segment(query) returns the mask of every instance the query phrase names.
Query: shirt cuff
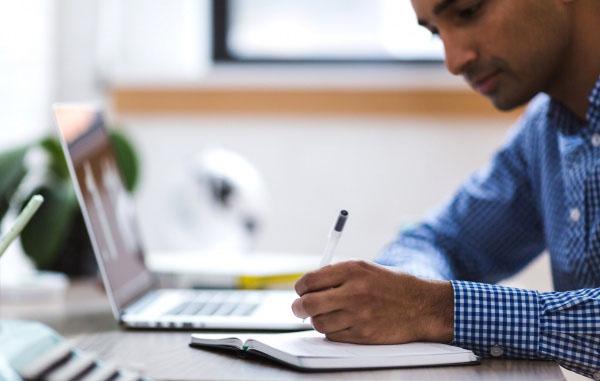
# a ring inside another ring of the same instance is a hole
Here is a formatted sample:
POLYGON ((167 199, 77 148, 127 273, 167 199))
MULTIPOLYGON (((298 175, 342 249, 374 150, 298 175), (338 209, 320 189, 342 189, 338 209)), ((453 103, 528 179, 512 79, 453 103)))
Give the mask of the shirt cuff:
POLYGON ((540 311, 539 294, 535 291, 464 281, 451 281, 454 291, 454 334, 453 345, 472 350, 476 354, 482 357, 490 357, 525 358, 534 359, 539 357, 540 311))

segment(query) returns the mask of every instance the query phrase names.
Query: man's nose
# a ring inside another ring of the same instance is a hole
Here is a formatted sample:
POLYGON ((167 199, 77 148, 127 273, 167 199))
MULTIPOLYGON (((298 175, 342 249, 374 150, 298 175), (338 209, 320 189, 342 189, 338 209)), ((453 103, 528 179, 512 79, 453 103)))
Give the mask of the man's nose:
POLYGON ((452 36, 445 36, 443 40, 445 51, 445 63, 448 71, 455 75, 459 75, 463 74, 471 64, 477 60, 478 56, 477 51, 470 42, 459 37, 459 36, 454 35, 452 36))

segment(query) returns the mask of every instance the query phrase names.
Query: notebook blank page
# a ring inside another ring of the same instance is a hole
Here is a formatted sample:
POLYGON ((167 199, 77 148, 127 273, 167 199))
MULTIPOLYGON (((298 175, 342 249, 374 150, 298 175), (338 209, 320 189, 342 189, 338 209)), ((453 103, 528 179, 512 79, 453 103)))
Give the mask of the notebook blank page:
MULTIPOLYGON (((456 347, 443 344, 429 343, 414 343, 395 345, 361 345, 333 342, 326 339, 325 336, 315 331, 305 331, 300 332, 281 334, 253 335, 249 343, 260 342, 279 351, 288 353, 294 356, 301 357, 323 357, 333 358, 356 357, 362 358, 367 357, 382 357, 415 356, 423 355, 428 356, 443 355, 463 353, 469 353, 469 351, 456 347)), ((251 344, 258 349, 260 345, 251 344)))

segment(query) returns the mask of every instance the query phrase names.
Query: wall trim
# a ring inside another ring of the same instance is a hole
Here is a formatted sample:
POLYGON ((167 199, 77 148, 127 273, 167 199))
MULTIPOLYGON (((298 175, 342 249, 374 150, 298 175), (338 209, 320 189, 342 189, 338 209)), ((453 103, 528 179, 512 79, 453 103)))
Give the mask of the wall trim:
POLYGON ((245 88, 241 89, 223 88, 150 88, 120 87, 111 91, 111 99, 114 110, 119 114, 155 114, 159 113, 190 114, 224 113, 231 114, 351 115, 378 116, 393 116, 410 115, 426 117, 484 117, 516 119, 522 111, 501 112, 495 109, 487 99, 469 90, 457 89, 424 90, 368 89, 283 89, 245 88))

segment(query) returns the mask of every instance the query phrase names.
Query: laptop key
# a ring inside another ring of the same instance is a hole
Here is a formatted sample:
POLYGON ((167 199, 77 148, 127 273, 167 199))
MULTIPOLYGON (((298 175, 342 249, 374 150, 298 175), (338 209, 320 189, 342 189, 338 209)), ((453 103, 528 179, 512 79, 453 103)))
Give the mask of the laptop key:
POLYGON ((243 303, 238 306, 233 312, 232 310, 232 315, 239 316, 248 316, 253 313, 256 308, 258 307, 258 303, 243 303))
POLYGON ((195 310, 193 301, 189 301, 191 302, 186 302, 185 307, 180 311, 179 315, 188 315, 193 311, 195 310))
POLYGON ((248 316, 252 314, 258 308, 259 304, 250 304, 246 311, 245 310, 244 316, 248 316))
POLYGON ((222 305, 222 303, 206 303, 206 305, 199 311, 195 314, 197 315, 212 316, 222 305))
POLYGON ((219 309, 215 311, 213 315, 222 316, 229 316, 234 311, 237 306, 237 304, 233 303, 224 303, 219 309))
POLYGON ((262 295, 254 292, 234 292, 210 291, 203 291, 186 301, 181 303, 164 314, 164 315, 189 316, 247 316, 253 313, 258 306, 262 295))
POLYGON ((186 302, 178 305, 174 308, 168 311, 165 315, 180 315, 190 303, 186 302))
POLYGON ((185 314, 189 315, 194 315, 198 314, 198 312, 202 310, 206 304, 206 303, 202 302, 204 303, 195 303, 193 304, 193 308, 190 309, 188 313, 185 314))

